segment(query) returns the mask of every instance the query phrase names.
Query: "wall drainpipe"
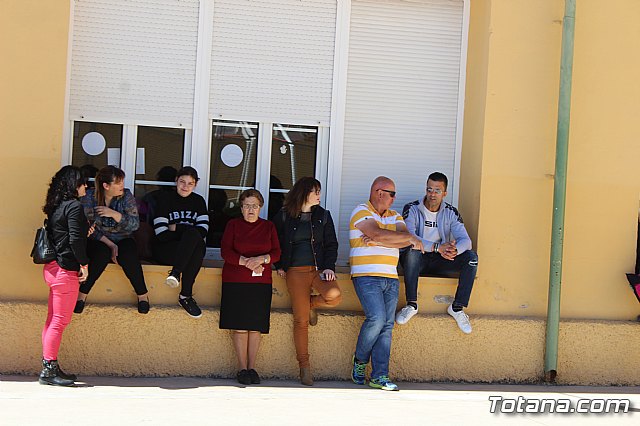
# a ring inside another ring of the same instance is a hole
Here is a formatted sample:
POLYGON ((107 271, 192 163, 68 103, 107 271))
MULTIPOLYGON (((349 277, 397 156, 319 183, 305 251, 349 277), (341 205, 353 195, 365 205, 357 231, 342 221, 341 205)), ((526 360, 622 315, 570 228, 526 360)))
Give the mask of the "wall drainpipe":
POLYGON ((566 196, 566 179, 570 117, 572 74, 576 0, 565 0, 565 10, 563 22, 561 62, 557 128, 556 157, 554 183, 553 213, 550 264, 549 288, 545 352, 545 381, 554 383, 557 373, 558 341, 560 314, 560 302, 565 208, 566 196))

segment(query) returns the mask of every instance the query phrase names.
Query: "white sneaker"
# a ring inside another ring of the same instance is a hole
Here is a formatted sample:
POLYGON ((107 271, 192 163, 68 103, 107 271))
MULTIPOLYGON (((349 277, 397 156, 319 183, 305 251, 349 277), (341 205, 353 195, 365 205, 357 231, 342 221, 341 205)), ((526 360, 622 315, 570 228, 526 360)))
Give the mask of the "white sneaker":
POLYGON ((450 304, 447 310, 448 314, 452 316, 456 321, 458 326, 463 333, 468 334, 472 333, 472 327, 470 323, 468 315, 464 311, 454 312, 450 304))
POLYGON ((396 322, 401 325, 406 324, 412 317, 418 313, 418 310, 412 306, 411 305, 407 305, 398 312, 396 316, 396 322))
POLYGON ((180 275, 178 274, 174 274, 171 270, 170 272, 166 279, 165 278, 165 283, 168 287, 172 288, 176 288, 179 286, 180 282, 180 275))

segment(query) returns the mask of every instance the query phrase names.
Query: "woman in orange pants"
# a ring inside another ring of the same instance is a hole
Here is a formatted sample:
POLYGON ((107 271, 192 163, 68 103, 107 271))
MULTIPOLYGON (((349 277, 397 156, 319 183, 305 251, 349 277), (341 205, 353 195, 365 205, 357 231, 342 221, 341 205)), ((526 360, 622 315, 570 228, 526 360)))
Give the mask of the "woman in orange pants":
POLYGON ((321 186, 319 181, 311 177, 304 177, 297 181, 286 197, 282 210, 273 218, 279 238, 282 253, 280 261, 275 264, 279 276, 286 279, 287 286, 291 297, 294 320, 294 340, 300 371, 301 383, 309 386, 313 385, 308 349, 308 326, 317 324, 316 308, 337 306, 341 300, 341 292, 336 282, 335 267, 338 245, 331 213, 319 206, 321 186), (312 289, 320 294, 311 296, 312 289))

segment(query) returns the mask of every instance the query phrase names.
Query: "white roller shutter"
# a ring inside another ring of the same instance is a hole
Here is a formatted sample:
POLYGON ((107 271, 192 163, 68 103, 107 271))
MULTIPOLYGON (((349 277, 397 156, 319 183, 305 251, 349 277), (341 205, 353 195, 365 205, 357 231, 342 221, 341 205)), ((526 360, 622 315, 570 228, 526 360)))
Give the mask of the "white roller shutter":
POLYGON ((75 119, 82 117, 94 117, 100 119, 110 119, 131 123, 154 123, 189 127, 192 121, 197 43, 199 0, 74 0, 72 53, 70 87, 70 118, 75 119))
POLYGON ((213 118, 243 119, 304 124, 328 124, 330 119, 336 13, 336 0, 215 0, 214 13, 210 100, 210 113, 213 118))
POLYGON ((457 125, 459 104, 459 90, 463 33, 463 0, 446 0, 400 1, 352 0, 349 58, 347 84, 343 163, 340 206, 340 258, 343 264, 348 258, 348 230, 349 216, 355 205, 367 199, 371 182, 377 175, 387 175, 396 181, 398 196, 393 208, 400 211, 405 203, 424 195, 426 177, 432 171, 441 171, 449 177, 449 200, 457 183, 455 174, 457 125))

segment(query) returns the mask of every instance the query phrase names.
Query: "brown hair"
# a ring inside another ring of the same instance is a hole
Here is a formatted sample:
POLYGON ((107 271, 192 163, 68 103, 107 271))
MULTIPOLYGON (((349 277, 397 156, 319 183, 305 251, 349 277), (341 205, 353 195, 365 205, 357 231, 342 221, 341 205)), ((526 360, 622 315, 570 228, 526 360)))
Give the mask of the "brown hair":
POLYGON ((110 184, 114 182, 120 181, 124 179, 125 175, 124 171, 113 165, 109 165, 100 169, 96 175, 95 182, 95 197, 97 201, 97 205, 106 205, 105 200, 105 195, 104 191, 103 183, 110 184))
POLYGON ((248 198, 253 197, 258 198, 260 207, 264 207, 264 199, 262 195, 258 190, 254 189, 247 189, 241 193, 239 200, 241 207, 243 204, 245 199, 248 198))
POLYGON ((192 177, 197 183, 199 180, 198 174, 196 170, 196 169, 190 166, 184 166, 176 173, 175 180, 176 180, 182 176, 188 176, 192 177))
POLYGON ((302 207, 307 200, 310 192, 321 190, 321 183, 316 179, 312 177, 301 177, 294 185, 292 189, 288 192, 284 201, 284 209, 288 215, 295 218, 300 215, 302 207))

